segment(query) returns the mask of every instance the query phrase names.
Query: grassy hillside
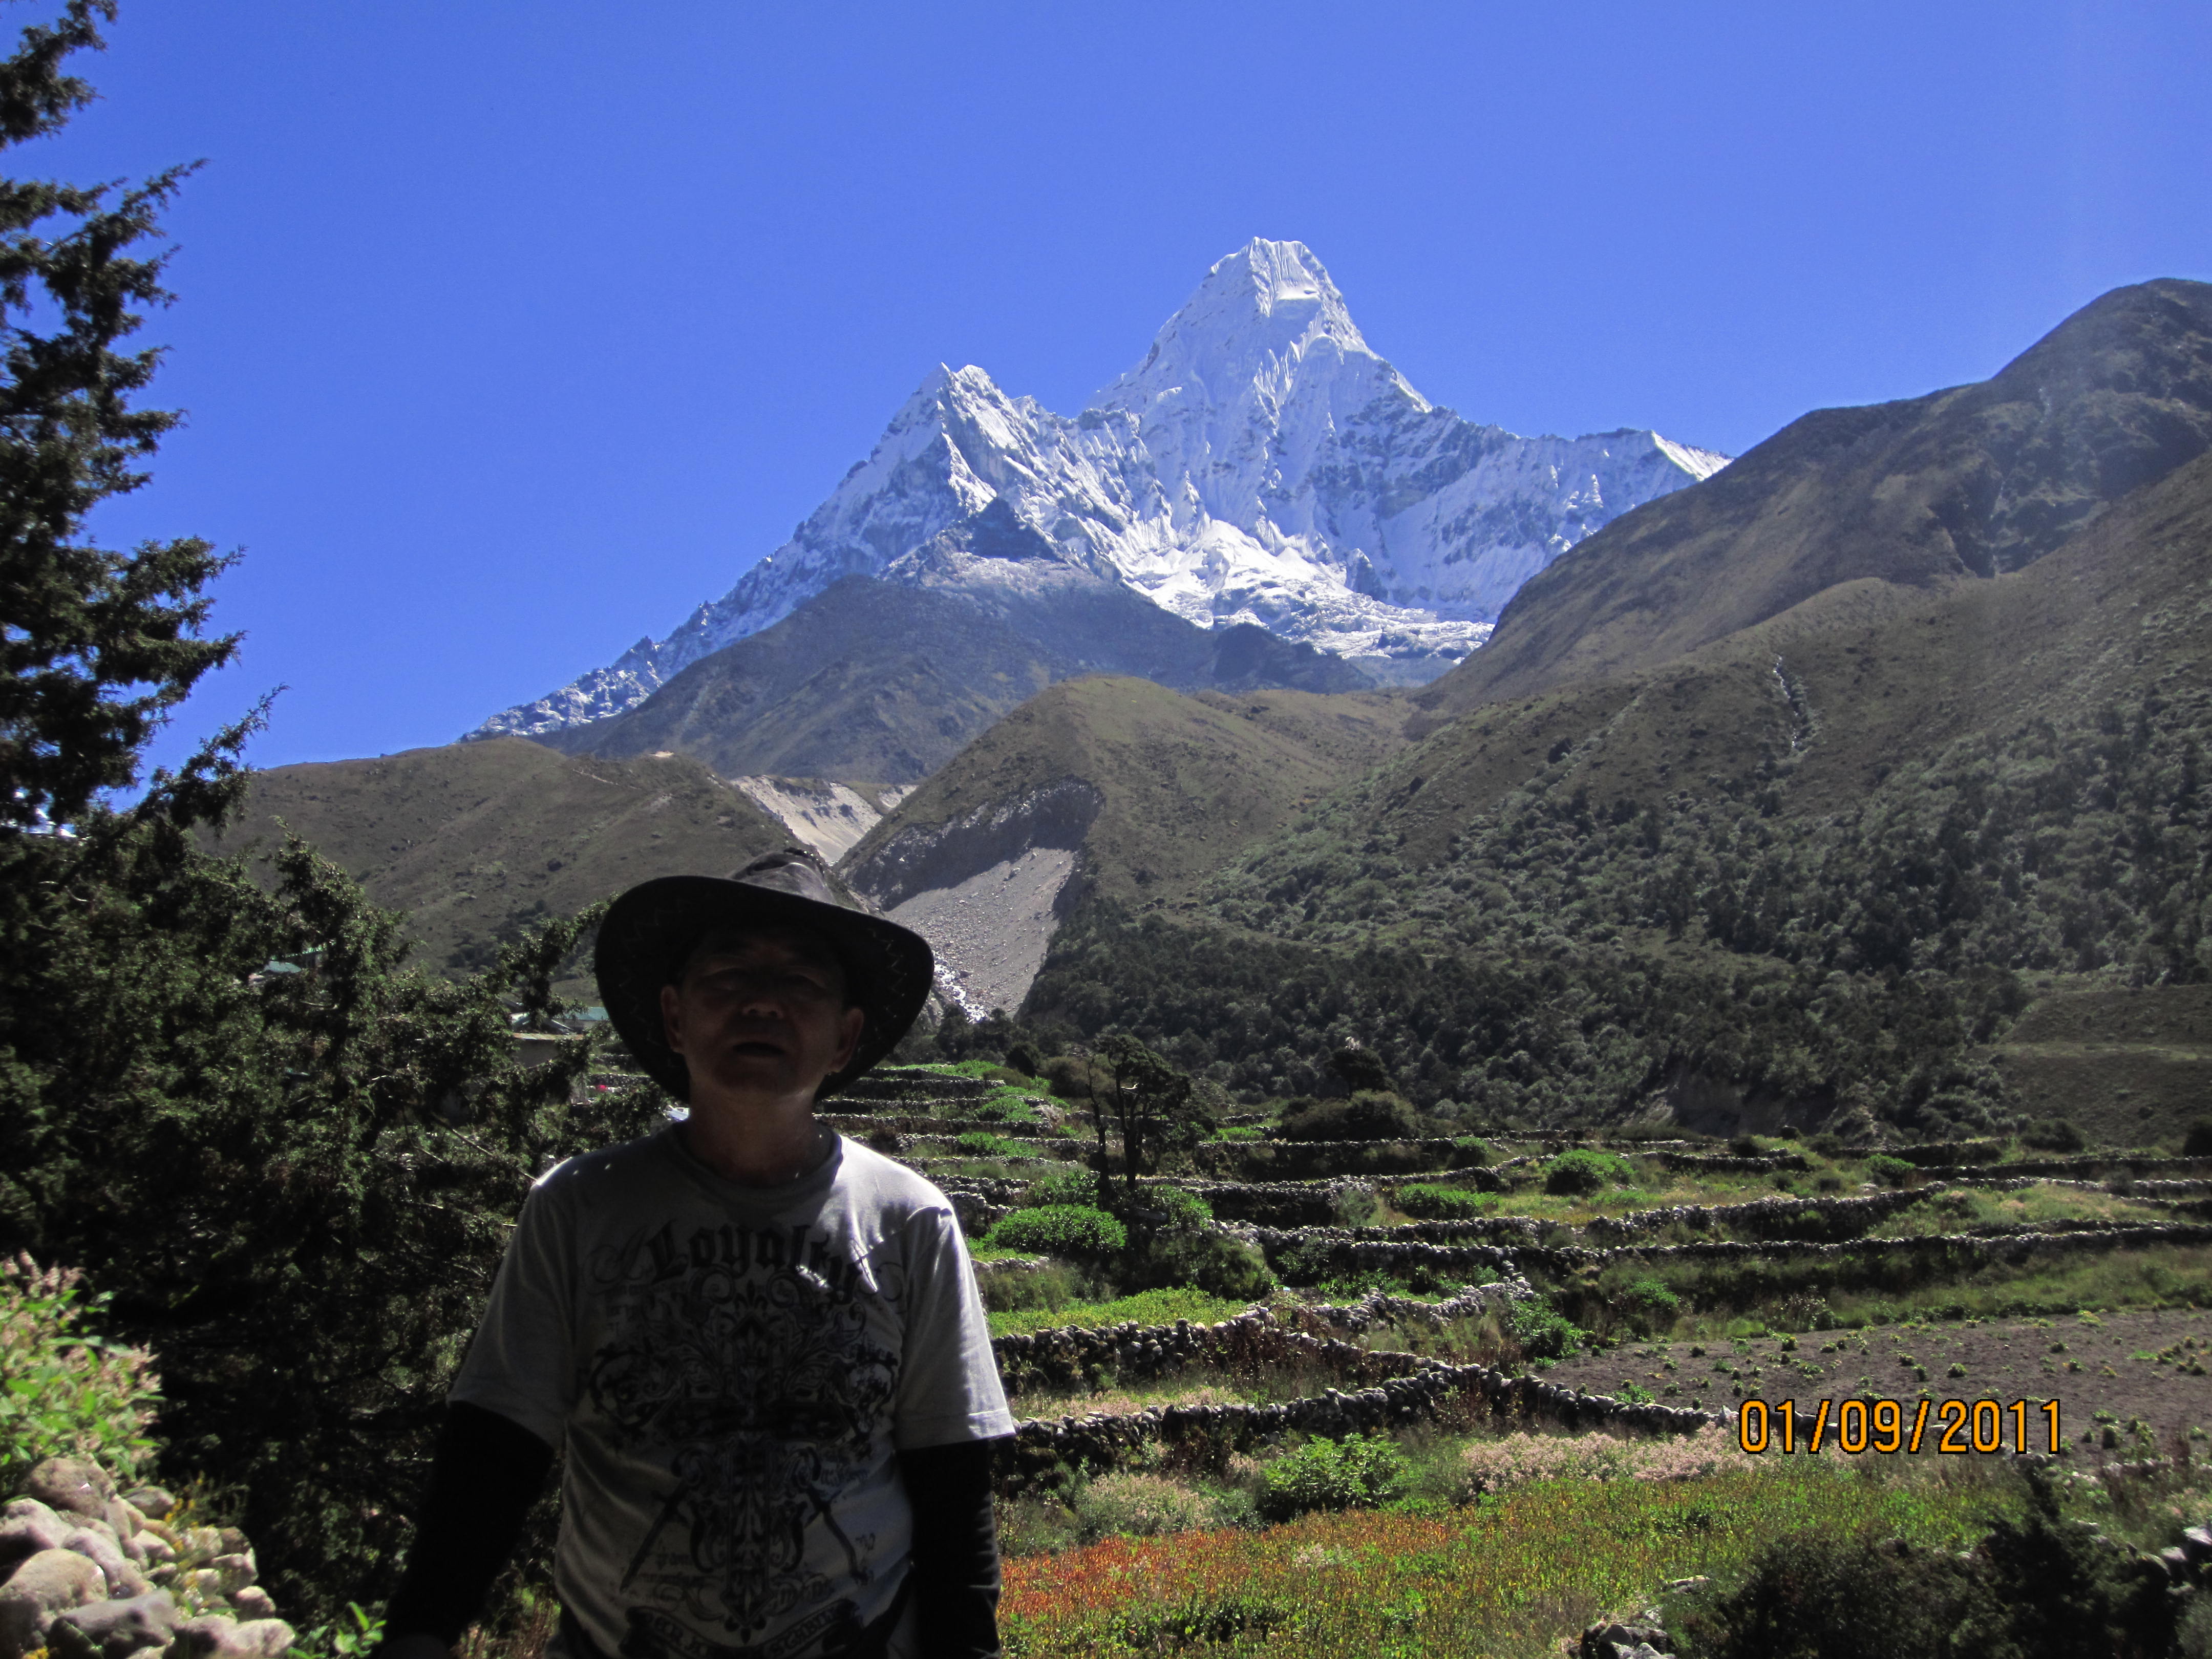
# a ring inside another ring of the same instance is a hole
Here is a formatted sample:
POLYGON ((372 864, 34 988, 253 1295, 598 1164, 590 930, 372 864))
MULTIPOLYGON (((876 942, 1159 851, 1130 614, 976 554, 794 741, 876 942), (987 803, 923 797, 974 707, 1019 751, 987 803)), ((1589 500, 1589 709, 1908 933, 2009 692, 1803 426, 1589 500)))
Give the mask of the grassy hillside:
POLYGON ((726 873, 791 840, 788 832, 741 793, 684 757, 613 760, 564 757, 532 742, 507 738, 360 760, 277 768, 255 775, 247 811, 216 846, 226 854, 279 845, 288 826, 362 881, 373 902, 406 911, 423 962, 435 969, 458 972, 487 961, 494 945, 542 916, 570 913, 642 879, 671 872, 726 873))
POLYGON ((1070 778, 1092 786, 1101 803, 1083 843, 1085 877, 1093 890, 1140 909, 1188 903, 1194 884, 1249 845, 1279 831, 1305 809, 1402 744, 1405 704, 1379 693, 1327 695, 1284 690, 1183 695, 1145 680, 1095 676, 1056 684, 1014 710, 920 787, 854 849, 842 866, 865 888, 871 861, 904 831, 931 829, 1021 799, 1070 778))
POLYGON ((2212 284, 2166 280, 2115 290, 2083 308, 1989 381, 1887 404, 1816 411, 1796 422, 1708 480, 1626 514, 1529 581, 1510 602, 1490 644, 1419 695, 1423 706, 1445 714, 1581 679, 1649 668, 1771 618, 1844 583, 1906 591, 2019 569, 2056 549, 2122 496, 2212 448, 2212 284))
MULTIPOLYGON (((2212 978, 2212 884, 2200 774, 2212 719, 2203 647, 2212 637, 2212 456, 2140 491, 2061 551, 2021 570, 1898 606, 1838 594, 1830 626, 1817 605, 1644 673, 1490 703, 1397 753, 1206 884, 1181 928, 1097 905, 1060 933, 1030 1007, 1084 1029, 1127 1023, 1247 1090, 1311 1087, 1313 1058, 1354 1036, 1391 1056, 1417 1097, 1534 1120, 1620 1115, 1718 1093, 1753 1118, 1881 1117, 1929 1133, 2064 1103, 2063 1056, 2027 1036, 1993 1049, 2036 989, 2024 974, 2100 975, 2113 987, 2212 978)), ((2198 1061, 2196 1049, 2171 1055, 2150 1121, 2096 1112, 2109 1129, 2172 1131, 2198 1061)))

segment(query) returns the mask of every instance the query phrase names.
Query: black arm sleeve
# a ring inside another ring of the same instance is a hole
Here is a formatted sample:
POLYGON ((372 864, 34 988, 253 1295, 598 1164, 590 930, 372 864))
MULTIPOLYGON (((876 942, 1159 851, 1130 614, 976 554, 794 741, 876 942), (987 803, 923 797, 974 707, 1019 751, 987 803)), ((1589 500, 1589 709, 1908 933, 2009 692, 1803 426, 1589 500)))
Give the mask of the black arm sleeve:
POLYGON ((529 1510, 539 1493, 554 1457, 552 1448, 506 1417, 481 1407, 456 1402, 448 1406, 436 1449, 430 1488, 419 1512, 416 1533, 402 1581, 386 1613, 386 1637, 428 1632, 452 1644, 477 1614, 489 1588, 514 1550, 529 1510))
POLYGON ((912 1581, 922 1659, 990 1659, 1000 1652, 996 1621, 1001 1578, 990 1485, 994 1442, 981 1440, 899 1453, 898 1462, 913 1512, 912 1581))

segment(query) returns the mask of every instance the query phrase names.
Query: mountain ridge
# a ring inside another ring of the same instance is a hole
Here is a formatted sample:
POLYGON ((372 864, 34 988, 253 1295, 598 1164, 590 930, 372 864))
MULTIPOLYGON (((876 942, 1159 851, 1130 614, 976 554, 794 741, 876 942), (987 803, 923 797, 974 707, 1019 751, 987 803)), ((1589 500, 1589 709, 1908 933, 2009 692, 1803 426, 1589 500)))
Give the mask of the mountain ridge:
POLYGON ((607 719, 541 734, 536 740, 568 752, 623 756, 690 753, 726 778, 765 773, 890 785, 918 783, 1009 710, 1051 684, 1088 673, 1135 674, 1184 691, 1282 686, 1317 691, 1370 690, 1372 682, 1349 663, 1247 625, 1201 629, 1151 603, 1114 574, 1099 574, 1075 562, 996 500, 892 562, 879 576, 846 576, 777 622, 691 664, 640 704, 607 719))
POLYGON ((844 576, 872 575, 997 501, 1004 502, 1075 568, 1121 579, 1161 606, 1202 627, 1246 623, 1352 659, 1378 678, 1407 684, 1434 677, 1481 641, 1498 608, 1526 576, 1628 507, 1717 471, 1726 459, 1631 428, 1575 439, 1523 438, 1431 404, 1364 342, 1326 271, 1303 244, 1256 240, 1220 261, 1156 337, 1146 360, 1073 418, 1003 392, 981 368, 939 366, 897 412, 875 446, 791 537, 677 628, 544 696, 491 716, 471 735, 541 735, 629 710, 699 659, 774 624, 844 576))
POLYGON ((2078 310, 1987 380, 1881 404, 1811 411, 1737 459, 1723 473, 1623 514, 1540 573, 1516 592, 1482 652, 1415 695, 1423 708, 1442 716, 1569 682, 1652 666, 1783 613, 1836 585, 1869 579, 1913 590, 2021 568, 2061 545, 2120 497, 2212 447, 2212 284, 2162 279, 2111 291, 2078 310))

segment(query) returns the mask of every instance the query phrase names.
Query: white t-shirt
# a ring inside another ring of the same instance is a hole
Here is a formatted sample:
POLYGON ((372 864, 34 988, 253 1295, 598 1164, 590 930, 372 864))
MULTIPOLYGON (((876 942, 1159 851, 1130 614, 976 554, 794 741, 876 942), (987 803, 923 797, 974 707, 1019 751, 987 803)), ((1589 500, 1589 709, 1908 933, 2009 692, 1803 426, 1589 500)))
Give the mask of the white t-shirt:
MULTIPOLYGON (((920 1176, 842 1137, 822 1168, 781 1188, 748 1188, 721 1179, 684 1149, 674 1129, 562 1163, 531 1192, 450 1398, 501 1413, 567 1452, 555 1583, 563 1605, 605 1654, 635 1659, 789 1659, 839 1650, 893 1606, 908 1563, 913 1522, 893 1454, 1012 1433, 969 1255, 949 1200, 920 1176)), ((890 1652, 911 1650, 910 1609, 890 1652)))

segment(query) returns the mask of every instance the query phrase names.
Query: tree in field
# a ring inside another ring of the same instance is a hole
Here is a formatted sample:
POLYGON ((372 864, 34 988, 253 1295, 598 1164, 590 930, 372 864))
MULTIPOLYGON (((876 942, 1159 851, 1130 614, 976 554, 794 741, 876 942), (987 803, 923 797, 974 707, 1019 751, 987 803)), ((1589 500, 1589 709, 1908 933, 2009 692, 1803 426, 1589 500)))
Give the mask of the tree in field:
MULTIPOLYGON (((197 538, 146 543, 125 555, 88 544, 84 521, 94 507, 146 481, 138 465, 180 417, 173 411, 132 408, 131 399, 153 376, 159 349, 119 350, 149 307, 166 304, 157 216, 188 168, 173 168, 140 185, 83 187, 46 181, 0 180, 0 824, 76 820, 101 790, 132 785, 144 743, 202 676, 234 654, 237 636, 202 639, 205 584, 228 562, 197 538)), ((112 0, 72 0, 58 23, 25 29, 18 52, 0 64, 0 152, 57 130, 94 96, 90 87, 60 67, 71 52, 102 46, 96 22, 113 19, 112 0)))
POLYGON ((1092 1098, 1094 1121, 1099 1140, 1103 1188, 1109 1121, 1118 1132, 1122 1144, 1126 1200, 1133 1207, 1138 1202, 1138 1175, 1165 1149, 1194 1146, 1204 1133, 1207 1115, 1200 1103, 1195 1082, 1132 1035, 1115 1034, 1104 1037, 1093 1049, 1094 1062, 1106 1075, 1092 1098))
MULTIPOLYGON (((466 984, 439 983, 407 968, 401 918, 372 907, 348 876, 295 840, 276 854, 273 883, 197 849, 191 834, 234 813, 248 780, 240 756, 260 710, 222 732, 125 811, 103 804, 102 793, 134 783, 153 732, 235 640, 202 638, 205 585, 223 564, 198 539, 149 544, 125 556, 88 546, 84 516, 100 501, 131 488, 173 415, 133 409, 155 359, 117 349, 161 293, 155 216, 180 175, 121 191, 0 180, 0 1249, 84 1269, 125 1337, 155 1349, 164 1388, 162 1477, 206 1480, 216 1512, 246 1527, 287 1616, 310 1626, 390 1583, 449 1380, 532 1179, 560 1157, 642 1133, 660 1119, 658 1092, 590 1090, 591 1042, 534 1071, 511 1059, 510 1016, 540 1020, 553 1006, 551 984, 595 915, 551 923, 466 984), (270 959, 314 951, 313 972, 264 974, 270 959)), ((112 15, 105 0, 73 0, 57 24, 29 28, 0 69, 0 149, 55 129, 93 94, 61 67, 112 15)))

